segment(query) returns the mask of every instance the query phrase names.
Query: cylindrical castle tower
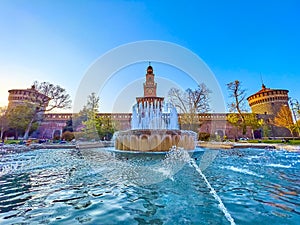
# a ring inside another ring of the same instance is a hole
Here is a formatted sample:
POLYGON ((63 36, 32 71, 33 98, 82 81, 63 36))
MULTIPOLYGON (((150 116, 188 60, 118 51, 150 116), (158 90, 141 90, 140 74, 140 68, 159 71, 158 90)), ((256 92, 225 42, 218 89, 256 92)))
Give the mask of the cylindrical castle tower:
POLYGON ((289 90, 279 89, 272 89, 268 88, 263 84, 261 90, 254 94, 248 97, 247 99, 253 113, 259 114, 263 114, 272 116, 276 116, 277 114, 280 110, 283 105, 288 106, 288 101, 289 99, 288 94, 289 90))
MULTIPOLYGON (((276 126, 274 123, 274 119, 278 114, 280 112, 281 108, 285 107, 289 108, 288 100, 289 100, 288 94, 289 90, 279 89, 272 89, 268 88, 263 84, 261 90, 254 94, 248 97, 247 99, 252 111, 252 113, 259 114, 259 118, 263 119, 265 123, 269 128, 268 137, 287 137, 291 136, 290 132, 287 128, 283 127, 276 126)), ((288 119, 293 122, 292 116, 292 112, 286 115, 291 117, 288 119)))
POLYGON ((41 108, 40 109, 41 111, 45 110, 48 105, 50 98, 47 96, 41 93, 36 90, 34 84, 31 88, 25 89, 12 89, 8 91, 9 93, 8 99, 9 103, 8 104, 8 109, 14 108, 16 106, 21 105, 27 103, 34 104, 32 105, 36 105, 41 108))

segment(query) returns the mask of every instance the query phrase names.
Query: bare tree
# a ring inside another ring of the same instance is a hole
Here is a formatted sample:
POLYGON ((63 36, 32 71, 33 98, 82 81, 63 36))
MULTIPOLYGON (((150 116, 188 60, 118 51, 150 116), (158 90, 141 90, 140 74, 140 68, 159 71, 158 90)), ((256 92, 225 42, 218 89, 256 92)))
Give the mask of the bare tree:
POLYGON ((189 112, 189 107, 186 102, 186 97, 184 92, 179 89, 175 88, 171 88, 168 93, 168 97, 170 102, 176 107, 178 112, 181 113, 185 113, 189 112))
POLYGON ((98 112, 100 99, 93 91, 88 97, 87 105, 87 109, 88 109, 94 112, 98 112))
POLYGON ((46 112, 50 111, 54 109, 61 109, 70 108, 71 104, 70 95, 66 93, 66 90, 58 85, 54 85, 48 82, 44 82, 40 83, 36 80, 31 88, 34 89, 28 99, 28 103, 32 103, 34 110, 33 116, 32 117, 27 127, 24 135, 24 139, 28 139, 29 132, 33 123, 42 119, 42 116, 44 112, 46 112))
POLYGON ((209 95, 211 92, 206 85, 202 83, 194 90, 188 89, 184 92, 176 88, 171 88, 168 93, 168 97, 170 102, 177 108, 177 110, 181 115, 181 125, 188 126, 185 128, 197 131, 197 129, 200 124, 197 114, 200 113, 204 113, 209 111, 209 95))
POLYGON ((245 89, 242 89, 240 80, 239 82, 237 79, 236 81, 228 83, 227 86, 228 89, 230 93, 229 97, 234 99, 233 100, 232 102, 228 104, 229 108, 229 112, 234 113, 238 113, 240 119, 239 122, 238 126, 242 127, 242 131, 244 135, 246 132, 246 122, 244 113, 248 110, 245 109, 245 102, 246 98, 245 89))
POLYGON ((202 84, 198 85, 197 89, 194 90, 188 89, 186 91, 188 95, 188 101, 191 106, 190 108, 195 110, 198 113, 204 113, 208 112, 210 108, 209 105, 209 95, 211 92, 204 83, 200 83, 202 84))

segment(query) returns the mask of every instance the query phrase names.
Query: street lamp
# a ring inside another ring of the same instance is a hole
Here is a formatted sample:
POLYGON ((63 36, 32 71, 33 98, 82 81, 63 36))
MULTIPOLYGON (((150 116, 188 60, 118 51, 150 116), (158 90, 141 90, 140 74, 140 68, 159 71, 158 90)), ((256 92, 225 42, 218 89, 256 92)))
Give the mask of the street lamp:
POLYGON ((299 104, 298 100, 294 99, 289 98, 291 99, 289 100, 291 107, 294 118, 295 121, 298 134, 299 136, 299 128, 297 120, 297 117, 295 111, 295 106, 298 112, 299 110, 299 104))

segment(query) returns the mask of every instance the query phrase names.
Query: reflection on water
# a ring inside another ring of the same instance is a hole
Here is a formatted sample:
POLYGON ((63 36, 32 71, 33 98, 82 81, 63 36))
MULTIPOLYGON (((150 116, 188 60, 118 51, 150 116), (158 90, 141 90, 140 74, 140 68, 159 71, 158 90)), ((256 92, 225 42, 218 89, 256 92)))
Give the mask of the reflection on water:
POLYGON ((0 224, 156 224, 229 224, 207 185, 195 168, 199 167, 234 220, 238 224, 297 224, 300 218, 300 192, 299 153, 281 151, 250 149, 240 149, 222 151, 200 150, 192 154, 182 151, 175 151, 165 154, 122 153, 108 149, 88 149, 82 150, 59 149, 55 150, 34 150, 36 151, 2 153, 0 159, 0 224), (192 157, 197 166, 192 167, 189 163, 192 157))

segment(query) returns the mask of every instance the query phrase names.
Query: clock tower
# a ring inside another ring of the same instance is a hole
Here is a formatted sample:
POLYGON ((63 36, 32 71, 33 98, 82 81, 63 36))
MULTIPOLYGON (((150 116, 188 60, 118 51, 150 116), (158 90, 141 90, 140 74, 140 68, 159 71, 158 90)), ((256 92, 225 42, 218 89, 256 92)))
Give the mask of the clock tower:
POLYGON ((142 104, 143 106, 152 104, 152 105, 161 107, 163 103, 164 99, 163 97, 157 97, 157 91, 156 93, 157 87, 157 83, 155 83, 153 69, 151 65, 150 65, 147 67, 146 80, 143 85, 144 91, 144 96, 142 97, 138 97, 136 98, 137 102, 138 105, 142 104))
POLYGON ((144 84, 144 97, 156 97, 156 93, 157 83, 154 82, 154 77, 153 70, 152 66, 149 65, 147 69, 146 80, 146 82, 144 84))

